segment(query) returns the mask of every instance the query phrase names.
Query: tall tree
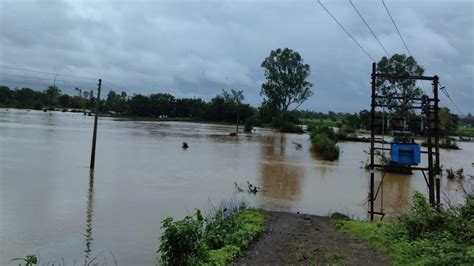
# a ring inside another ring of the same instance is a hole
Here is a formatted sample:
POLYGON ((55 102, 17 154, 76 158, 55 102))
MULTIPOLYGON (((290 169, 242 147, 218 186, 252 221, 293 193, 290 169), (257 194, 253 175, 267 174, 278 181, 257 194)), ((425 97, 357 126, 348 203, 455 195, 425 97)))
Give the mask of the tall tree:
MULTIPOLYGON (((403 119, 403 129, 405 129, 408 123, 409 117, 414 116, 414 112, 410 109, 414 102, 409 98, 418 98, 422 96, 422 90, 416 86, 416 80, 408 79, 378 79, 375 84, 377 95, 386 96, 387 98, 379 100, 379 102, 388 105, 389 112, 398 117, 403 119), (391 106, 403 106, 403 108, 391 108, 391 106), (398 99, 393 98, 398 96, 398 99)), ((395 54, 389 58, 384 56, 377 64, 378 73, 389 74, 397 76, 419 76, 423 75, 424 71, 423 67, 419 65, 412 56, 407 56, 404 54, 395 54)))
POLYGON ((230 92, 223 90, 223 96, 226 101, 230 102, 235 106, 237 114, 236 121, 236 134, 238 134, 239 121, 240 109, 240 105, 241 103, 244 99, 243 91, 241 90, 237 90, 231 89, 230 92))
POLYGON ((46 94, 48 97, 48 102, 50 107, 57 104, 58 100, 59 95, 60 97, 60 93, 61 91, 55 86, 48 86, 48 89, 46 90, 46 94))
POLYGON ((280 127, 286 122, 289 107, 293 104, 297 104, 296 108, 309 98, 312 94, 311 88, 313 84, 306 80, 310 73, 310 66, 304 63, 301 55, 297 52, 287 48, 281 49, 280 48, 271 51, 269 56, 261 63, 261 67, 264 68, 264 72, 266 80, 261 87, 261 95, 265 97, 266 104, 278 112, 280 117, 278 123, 280 127))
MULTIPOLYGON (((412 102, 407 99, 414 97, 420 97, 422 94, 422 90, 416 86, 416 80, 406 79, 407 80, 399 79, 378 79, 376 82, 376 91, 378 95, 393 97, 401 97, 405 99, 395 100, 389 99, 383 102, 389 104, 404 104, 409 107, 412 102)), ((384 74, 389 74, 399 76, 419 76, 423 75, 424 71, 423 67, 419 65, 412 56, 407 56, 404 54, 396 54, 389 58, 384 56, 377 64, 377 71, 384 74)))
POLYGON ((438 114, 439 118, 439 123, 440 135, 447 137, 451 135, 454 135, 457 129, 459 119, 457 115, 451 113, 449 109, 446 107, 441 107, 438 114))

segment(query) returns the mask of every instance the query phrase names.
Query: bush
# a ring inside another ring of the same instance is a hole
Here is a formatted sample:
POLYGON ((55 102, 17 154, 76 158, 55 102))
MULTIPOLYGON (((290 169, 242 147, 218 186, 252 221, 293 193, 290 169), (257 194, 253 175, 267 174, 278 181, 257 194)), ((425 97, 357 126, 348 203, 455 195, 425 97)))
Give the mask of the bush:
POLYGON ((187 216, 182 220, 174 222, 172 218, 168 217, 162 221, 163 234, 160 238, 160 245, 159 250, 161 253, 161 260, 164 265, 191 265, 201 261, 206 261, 208 257, 208 249, 207 245, 203 240, 204 224, 204 220, 199 209, 194 216, 187 216))
MULTIPOLYGON (((440 148, 449 149, 460 149, 458 145, 456 140, 453 138, 447 137, 440 140, 439 145, 440 148)), ((425 141, 422 141, 421 146, 425 147, 429 145, 428 144, 427 140, 423 140, 425 141)), ((434 146, 434 143, 433 144, 434 146)))
POLYGON ((463 175, 464 169, 462 168, 457 169, 456 171, 451 168, 446 168, 448 169, 445 169, 447 176, 448 179, 452 179, 456 178, 460 179, 464 179, 465 176, 463 175))
POLYGON ((301 126, 295 124, 290 122, 286 122, 288 123, 284 123, 280 128, 281 133, 282 132, 291 133, 297 133, 299 134, 304 133, 304 132, 301 126))
POLYGON ((324 159, 329 160, 335 160, 339 158, 340 151, 338 145, 337 147, 336 142, 326 135, 327 134, 314 132, 311 136, 311 140, 313 145, 314 152, 315 151, 321 155, 324 159))
POLYGON ((454 209, 446 209, 442 208, 438 211, 431 207, 425 198, 421 193, 416 192, 413 197, 413 203, 408 213, 401 218, 399 222, 378 222, 372 223, 353 221, 342 221, 339 225, 342 230, 352 233, 368 241, 376 247, 387 253, 391 257, 393 265, 474 265, 474 197, 471 193, 464 204, 454 209))
POLYGON ((336 142, 338 141, 338 137, 333 128, 325 126, 321 126, 313 129, 312 133, 315 134, 324 134, 332 140, 336 142))
POLYGON ((264 230, 264 219, 261 213, 252 209, 246 209, 245 204, 235 204, 235 201, 230 204, 224 204, 207 217, 203 218, 199 209, 194 216, 187 216, 183 220, 174 222, 172 218, 167 218, 162 221, 164 232, 160 239, 161 262, 166 265, 194 265, 201 264, 222 265, 231 262, 234 257, 239 253, 241 248, 247 246, 254 237, 264 230))
POLYGON ((258 115, 253 115, 247 119, 245 123, 244 130, 246 132, 251 132, 254 126, 255 127, 261 127, 262 125, 262 123, 258 115))

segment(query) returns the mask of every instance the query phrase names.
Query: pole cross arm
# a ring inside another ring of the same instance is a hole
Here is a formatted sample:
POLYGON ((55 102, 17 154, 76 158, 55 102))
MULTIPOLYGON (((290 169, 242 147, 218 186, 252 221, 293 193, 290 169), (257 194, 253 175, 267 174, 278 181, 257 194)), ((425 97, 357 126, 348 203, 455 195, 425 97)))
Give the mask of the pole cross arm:
POLYGON ((375 77, 380 78, 392 79, 396 79, 421 80, 430 80, 435 81, 433 80, 438 80, 438 76, 431 76, 433 77, 427 76, 402 76, 387 74, 380 73, 376 73, 375 76, 375 77))

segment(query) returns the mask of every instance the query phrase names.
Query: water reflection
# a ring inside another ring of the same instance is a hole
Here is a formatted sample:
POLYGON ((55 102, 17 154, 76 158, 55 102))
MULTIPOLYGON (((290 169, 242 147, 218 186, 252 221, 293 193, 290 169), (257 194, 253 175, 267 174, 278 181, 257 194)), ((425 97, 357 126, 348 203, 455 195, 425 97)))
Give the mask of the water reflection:
POLYGON ((290 163, 285 155, 286 139, 285 134, 277 134, 279 135, 265 136, 262 137, 260 171, 260 181, 263 188, 263 196, 275 199, 290 200, 300 199, 301 194, 301 188, 302 178, 304 174, 304 168, 296 164, 290 163))
POLYGON ((91 253, 91 247, 93 239, 92 235, 93 233, 93 222, 92 218, 93 218, 94 196, 94 170, 90 170, 89 175, 89 184, 87 200, 87 209, 85 229, 85 247, 84 251, 85 255, 85 260, 84 265, 88 265, 91 253))
POLYGON ((380 175, 375 181, 375 193, 377 193, 377 189, 379 189, 374 205, 377 211, 381 211, 386 213, 388 217, 396 217, 401 214, 401 212, 406 210, 409 205, 410 201, 411 192, 410 185, 412 177, 411 175, 404 175, 392 173, 386 173, 382 183, 382 178, 380 175))

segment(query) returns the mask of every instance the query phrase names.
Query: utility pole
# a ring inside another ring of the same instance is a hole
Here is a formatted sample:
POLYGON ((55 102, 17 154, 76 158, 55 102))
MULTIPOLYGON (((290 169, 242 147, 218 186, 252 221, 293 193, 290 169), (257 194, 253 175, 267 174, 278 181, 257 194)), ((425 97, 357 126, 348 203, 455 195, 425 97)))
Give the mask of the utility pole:
POLYGON ((93 134, 92 145, 91 158, 90 165, 90 169, 94 169, 95 165, 95 154, 96 146, 97 128, 98 120, 100 104, 100 99, 101 85, 102 81, 100 78, 98 81, 98 91, 97 95, 96 104, 95 116, 93 134))
POLYGON ((435 204, 439 210, 441 202, 440 197, 440 181, 441 169, 440 162, 439 139, 439 98, 438 94, 439 86, 439 76, 434 76, 433 84, 434 106, 434 120, 435 126, 434 124, 435 146, 435 168, 434 172, 435 178, 436 199, 435 204))
POLYGON ((370 158, 370 192, 369 196, 370 206, 370 221, 374 221, 374 203, 375 199, 374 192, 374 159, 375 151, 374 147, 375 147, 374 141, 375 137, 374 122, 375 118, 376 98, 376 64, 374 61, 372 64, 371 87, 371 117, 370 121, 371 131, 371 135, 370 158))

